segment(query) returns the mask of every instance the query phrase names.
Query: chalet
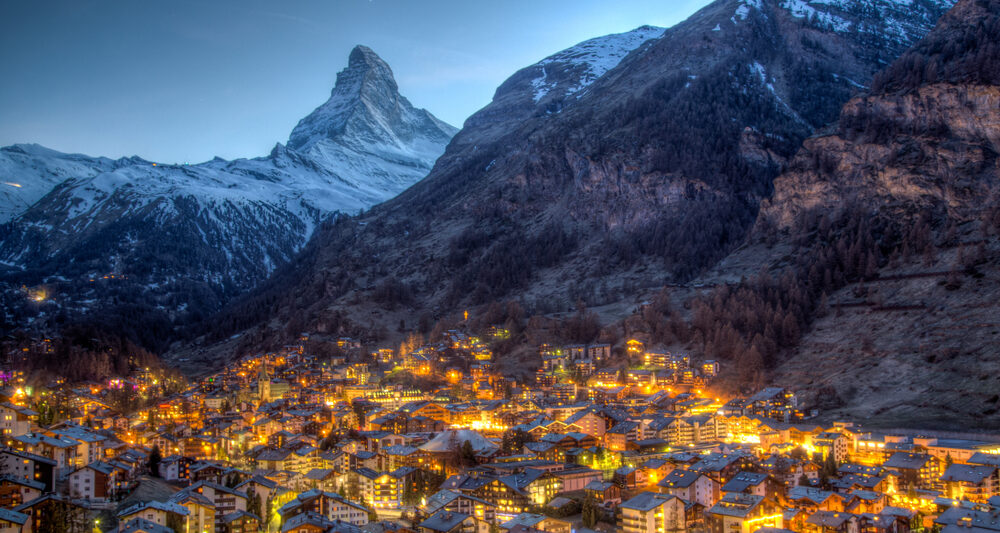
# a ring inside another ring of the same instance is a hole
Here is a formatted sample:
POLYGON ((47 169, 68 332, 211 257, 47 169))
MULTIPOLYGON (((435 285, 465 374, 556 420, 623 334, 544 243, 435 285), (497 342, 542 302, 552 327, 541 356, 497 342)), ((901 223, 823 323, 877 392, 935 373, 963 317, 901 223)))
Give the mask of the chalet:
POLYGON ((710 507, 719 499, 720 491, 720 483, 706 475, 685 469, 679 468, 672 471, 658 483, 659 492, 672 495, 689 502, 696 502, 706 507, 710 507))
POLYGON ((900 484, 903 489, 912 484, 919 488, 932 488, 941 475, 941 462, 935 457, 925 454, 901 452, 895 452, 881 466, 895 473, 900 477, 900 484))
POLYGON ((317 490, 310 490, 301 493, 278 509, 278 514, 286 521, 299 515, 310 513, 320 516, 328 520, 337 520, 358 526, 362 526, 368 522, 368 511, 364 506, 346 499, 335 493, 317 490))
POLYGON ((841 432, 831 431, 818 434, 812 437, 812 445, 824 458, 832 454, 835 461, 838 463, 844 462, 848 457, 851 451, 852 445, 852 440, 841 432))
POLYGON ((152 501, 150 502, 138 503, 121 510, 116 514, 120 524, 127 524, 134 519, 141 519, 152 523, 162 527, 169 527, 175 523, 185 523, 188 512, 185 507, 172 503, 152 501))
POLYGON ((0 450, 0 469, 4 474, 43 483, 45 487, 45 492, 54 492, 55 474, 58 463, 50 458, 27 452, 5 448, 0 450))
POLYGON ((991 497, 1000 494, 1000 479, 998 479, 998 467, 990 465, 952 464, 946 468, 940 479, 945 488, 944 496, 949 498, 984 503, 991 497))
POLYGON ((59 479, 63 479, 77 467, 82 465, 82 459, 78 459, 81 442, 71 439, 66 439, 39 434, 30 433, 14 437, 14 445, 19 451, 26 452, 48 458, 56 463, 55 467, 56 475, 59 479))
POLYGON ((441 490, 426 499, 421 509, 429 516, 443 510, 472 516, 481 521, 493 524, 496 514, 496 505, 485 500, 451 490, 441 490))
POLYGON ((571 533, 573 530, 571 522, 539 514, 527 513, 522 513, 499 525, 501 532, 508 532, 519 526, 533 530, 549 533, 571 533))
POLYGON ((29 523, 30 517, 28 514, 22 513, 5 508, 0 508, 0 533, 20 533, 24 531, 30 530, 31 524, 29 523))
POLYGON ((847 512, 817 511, 806 520, 806 531, 813 533, 860 533, 860 521, 858 516, 847 512))
POLYGON ((774 503, 761 496, 751 494, 729 493, 709 509, 706 512, 709 529, 712 533, 752 533, 763 527, 783 527, 784 515, 780 508, 774 503))
POLYGON ((675 496, 650 492, 642 492, 620 505, 621 515, 618 529, 624 533, 653 533, 665 531, 686 531, 686 520, 685 503, 675 496))
POLYGON ((282 533, 326 533, 334 528, 338 523, 314 512, 304 512, 290 518, 283 522, 282 533))
POLYGON ((94 462, 71 473, 68 479, 71 498, 80 498, 100 502, 108 501, 116 495, 118 486, 118 473, 112 465, 102 462, 94 462))
POLYGON ((421 533, 473 533, 477 531, 477 522, 475 518, 469 515, 443 510, 432 515, 420 523, 418 526, 421 533))
POLYGON ((586 495, 592 498, 599 504, 609 504, 616 505, 621 503, 621 487, 616 483, 600 481, 592 481, 584 487, 586 495))
POLYGON ((0 432, 5 442, 13 437, 26 434, 32 431, 32 425, 37 419, 38 413, 28 408, 12 404, 8 402, 0 403, 0 432))
POLYGON ((18 506, 26 502, 31 501, 42 496, 45 491, 45 487, 44 483, 39 482, 15 476, 5 474, 0 476, 0 507, 10 509, 18 506))
POLYGON ((221 485, 215 483, 202 481, 192 485, 175 494, 172 499, 181 497, 186 492, 194 492, 202 495, 213 503, 215 507, 216 525, 219 526, 224 516, 235 511, 246 511, 248 502, 246 493, 221 485))
POLYGON ((784 500, 785 493, 785 489, 784 485, 774 478, 766 474, 761 473, 741 471, 734 476, 721 487, 722 494, 735 493, 751 494, 765 497, 770 500, 778 502, 784 500))
POLYGON ((308 481, 309 488, 314 489, 326 490, 328 491, 337 489, 339 485, 338 480, 339 477, 336 471, 332 469, 313 469, 308 472, 306 472, 304 476, 308 481))
POLYGON ((169 502, 184 507, 188 512, 185 521, 187 531, 199 532, 216 530, 216 507, 213 501, 202 494, 195 491, 180 491, 170 498, 169 502))
POLYGON ((257 515, 244 511, 235 511, 222 517, 221 522, 225 528, 226 533, 256 533, 260 530, 261 524, 261 519, 257 515))
POLYGON ((735 452, 733 453, 711 453, 703 457, 697 462, 693 464, 688 468, 692 471, 702 473, 723 484, 742 470, 752 470, 755 466, 753 457, 741 452, 735 452))
POLYGON ((595 411, 590 409, 578 411, 565 420, 566 424, 575 425, 580 432, 599 438, 603 436, 606 431, 606 420, 595 411))
POLYGON ((603 476, 602 472, 585 466, 576 466, 549 471, 558 481, 560 487, 559 492, 570 492, 582 490, 591 482, 601 480, 603 476))
POLYGON ((799 486, 788 489, 787 493, 787 499, 790 506, 804 510, 810 513, 821 510, 823 511, 844 512, 844 500, 842 496, 837 493, 816 488, 802 486, 799 486))

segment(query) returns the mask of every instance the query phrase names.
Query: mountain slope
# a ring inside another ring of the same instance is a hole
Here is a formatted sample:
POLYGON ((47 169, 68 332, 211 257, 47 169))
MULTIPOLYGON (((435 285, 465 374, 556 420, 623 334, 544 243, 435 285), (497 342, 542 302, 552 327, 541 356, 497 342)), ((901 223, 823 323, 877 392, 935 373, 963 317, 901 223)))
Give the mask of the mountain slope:
POLYGON ((21 145, 0 147, 0 223, 5 223, 26 210, 61 182, 72 177, 92 177, 98 173, 110 171, 120 165, 128 165, 128 159, 115 161, 105 158, 93 158, 78 154, 64 154, 36 145, 21 145))
POLYGON ((291 134, 288 146, 277 145, 267 157, 229 161, 217 159, 196 165, 174 165, 149 162, 136 157, 115 161, 62 154, 42 149, 7 148, 4 153, 23 156, 15 176, 19 182, 40 183, 53 174, 66 179, 5 226, 0 236, 0 260, 12 267, 3 278, 12 285, 51 283, 50 293, 63 293, 56 301, 68 315, 109 313, 107 307, 123 303, 150 308, 151 318, 165 328, 172 323, 195 321, 219 308, 229 297, 251 288, 297 252, 319 224, 337 213, 350 214, 390 198, 424 176, 456 130, 424 110, 416 109, 400 94, 389 68, 370 48, 355 47, 327 102, 301 121, 291 134), (103 287, 92 282, 114 275, 114 287, 103 287))
POLYGON ((934 31, 876 78, 871 91, 845 104, 836 127, 807 141, 785 174, 775 181, 775 194, 763 207, 757 233, 790 234, 780 239, 814 245, 828 229, 809 230, 846 216, 862 217, 881 230, 874 234, 881 250, 869 262, 864 281, 829 293, 830 306, 850 306, 822 316, 774 371, 773 380, 825 395, 814 399, 831 407, 831 414, 882 425, 997 428, 995 413, 1000 409, 1000 353, 997 349, 1000 309, 1000 169, 1000 2, 993 0, 962 0, 944 17, 934 31))
MULTIPOLYGON (((344 220, 321 230, 298 263, 269 283, 269 287, 217 322, 217 336, 257 324, 265 317, 296 317, 307 329, 330 330, 374 322, 393 325, 417 312, 436 313, 504 298, 520 299, 532 313, 564 310, 580 299, 591 305, 634 296, 642 287, 691 278, 740 243, 756 217, 758 203, 771 194, 771 181, 806 136, 835 118, 840 107, 877 72, 927 30, 950 3, 929 1, 907 3, 886 1, 810 3, 819 15, 806 17, 796 10, 801 3, 720 0, 626 55, 619 64, 571 95, 540 91, 535 81, 559 75, 546 61, 519 71, 499 88, 493 102, 468 120, 426 179, 357 220, 344 220)), ((267 328, 257 328, 250 338, 267 340, 267 328)), ((576 82, 559 82, 554 87, 576 88, 576 82)))

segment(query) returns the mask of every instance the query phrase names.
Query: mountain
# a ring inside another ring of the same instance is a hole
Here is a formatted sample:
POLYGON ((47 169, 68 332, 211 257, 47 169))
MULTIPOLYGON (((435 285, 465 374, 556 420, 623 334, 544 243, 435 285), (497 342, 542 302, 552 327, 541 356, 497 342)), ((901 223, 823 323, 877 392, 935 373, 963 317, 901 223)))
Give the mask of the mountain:
MULTIPOLYGON (((227 161, 218 158, 195 166, 150 162, 137 157, 117 160, 62 154, 36 146, 3 148, 4 180, 33 186, 36 196, 45 183, 61 180, 54 188, 12 219, 0 232, 0 260, 9 267, 3 278, 11 286, 47 284, 58 310, 48 310, 65 320, 84 315, 108 317, 120 312, 144 317, 129 329, 143 330, 144 322, 156 323, 155 333, 142 335, 148 348, 162 348, 172 324, 195 322, 217 310, 229 298, 251 288, 293 257, 320 223, 338 215, 347 215, 389 199, 425 175, 456 130, 421 109, 416 109, 400 94, 389 66, 371 50, 360 45, 351 52, 348 67, 340 72, 329 100, 304 119, 292 130, 287 147, 279 144, 265 157, 227 161)), ((34 317, 28 308, 14 313, 22 323, 34 317)))
MULTIPOLYGON (((777 363, 772 379, 810 391, 811 400, 826 406, 831 414, 878 425, 997 429, 996 413, 1000 410, 1000 351, 997 347, 1000 310, 1000 152, 1000 0, 960 0, 931 33, 874 79, 871 90, 848 101, 835 126, 807 140, 784 174, 775 181, 775 194, 763 205, 756 233, 777 241, 776 249, 799 248, 795 253, 826 256, 825 264, 838 255, 866 265, 824 296, 829 302, 796 346, 777 363), (844 225, 862 226, 856 220, 864 221, 867 244, 845 236, 844 225)), ((815 279, 840 277, 849 268, 815 269, 815 279)))
POLYGON ((61 182, 72 177, 92 177, 99 173, 114 170, 117 166, 129 164, 127 159, 115 161, 105 158, 93 158, 78 154, 65 154, 36 145, 19 144, 0 148, 0 223, 5 223, 26 210, 61 182))
POLYGON ((357 46, 350 54, 348 67, 338 74, 336 84, 328 101, 300 121, 291 133, 287 147, 312 161, 328 172, 354 178, 352 182, 383 191, 376 201, 364 202, 370 205, 391 198, 424 176, 457 130, 422 109, 416 109, 400 94, 390 67, 368 47, 357 46))
POLYGON ((297 261, 213 323, 211 338, 222 338, 248 328, 241 349, 277 342, 284 333, 263 325, 265 317, 287 321, 290 329, 360 334, 383 339, 391 326, 425 324, 449 311, 506 299, 518 300, 531 314, 570 310, 578 300, 591 306, 631 300, 645 288, 690 280, 741 244, 756 219, 759 203, 772 194, 772 181, 808 136, 837 117, 840 107, 926 32, 952 3, 944 1, 795 2, 770 0, 718 0, 655 39, 658 29, 640 28, 629 38, 614 36, 592 40, 519 71, 498 88, 493 102, 467 120, 428 176, 397 197, 356 219, 343 219, 321 229, 297 261), (603 54, 621 42, 639 44, 627 53, 603 54))

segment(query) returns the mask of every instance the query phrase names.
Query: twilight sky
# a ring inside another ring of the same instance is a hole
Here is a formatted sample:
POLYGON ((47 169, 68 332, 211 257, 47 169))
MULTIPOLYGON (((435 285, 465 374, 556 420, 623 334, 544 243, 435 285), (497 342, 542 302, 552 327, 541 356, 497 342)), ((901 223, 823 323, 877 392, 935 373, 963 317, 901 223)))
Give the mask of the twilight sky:
POLYGON ((277 141, 284 143, 295 123, 328 98, 337 72, 346 66, 348 54, 355 44, 367 44, 391 65, 404 97, 458 127, 472 113, 489 102, 496 87, 514 71, 583 40, 648 24, 668 27, 686 18, 709 0, 313 0, 41 0, 0 2, 0 146, 16 143, 38 143, 57 150, 113 157, 139 155, 154 161, 196 163, 217 155, 227 159, 265 155, 277 141))

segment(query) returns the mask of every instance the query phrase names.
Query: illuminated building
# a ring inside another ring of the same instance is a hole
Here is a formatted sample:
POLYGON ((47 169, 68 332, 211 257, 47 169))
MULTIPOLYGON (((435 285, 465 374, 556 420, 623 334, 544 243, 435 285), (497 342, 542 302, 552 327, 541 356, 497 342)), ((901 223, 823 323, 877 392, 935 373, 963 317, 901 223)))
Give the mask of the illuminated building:
POLYGON ((642 492, 621 504, 621 517, 618 529, 624 533, 654 533, 686 530, 685 505, 683 501, 673 495, 648 492, 642 492))

